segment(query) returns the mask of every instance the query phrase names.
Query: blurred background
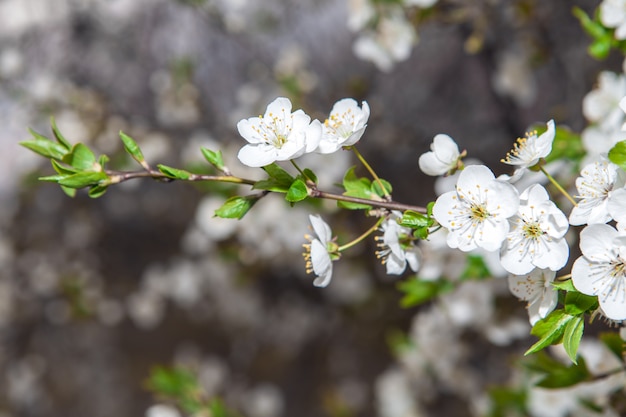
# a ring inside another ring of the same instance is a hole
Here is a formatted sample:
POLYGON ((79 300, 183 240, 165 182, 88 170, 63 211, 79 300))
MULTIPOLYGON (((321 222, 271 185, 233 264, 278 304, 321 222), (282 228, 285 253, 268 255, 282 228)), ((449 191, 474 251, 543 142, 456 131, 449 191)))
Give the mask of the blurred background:
MULTIPOLYGON (((598 2, 587 0, 568 2, 529 0, 442 0, 431 8, 410 6, 403 17, 417 32, 408 35, 410 56, 401 51, 387 61, 371 58, 355 45, 369 32, 357 22, 366 2, 339 0, 0 0, 0 417, 140 417, 159 400, 146 389, 146 379, 155 365, 183 365, 196 372, 207 395, 215 395, 246 416, 480 416, 484 390, 512 378, 511 359, 529 347, 529 327, 523 304, 509 295, 504 280, 464 284, 460 292, 449 294, 448 311, 470 299, 487 309, 461 309, 447 318, 429 305, 401 309, 396 277, 389 277, 374 256, 375 242, 360 244, 338 263, 329 288, 313 288, 301 255, 310 212, 320 212, 344 242, 358 235, 372 223, 358 214, 338 212, 332 204, 288 206, 278 195, 265 198, 241 221, 212 218, 225 196, 244 189, 146 181, 127 182, 94 201, 81 192, 71 200, 56 185, 38 182, 36 177, 53 174, 48 163, 16 144, 29 138, 28 127, 50 137, 50 115, 70 142, 83 142, 111 157, 113 167, 137 169, 124 154, 117 133, 122 130, 136 139, 149 162, 204 170, 200 146, 222 150, 231 170, 238 176, 260 178, 259 173, 240 165, 234 156, 244 142, 235 129, 238 120, 260 114, 276 96, 286 96, 313 117, 325 119, 334 103, 345 96, 367 101, 373 111, 359 150, 394 187, 394 200, 422 206, 435 199, 432 179, 420 173, 416 162, 438 132, 449 134, 473 157, 483 160, 498 173, 510 172, 499 161, 531 124, 552 119, 579 132, 585 125, 580 103, 602 69, 622 70, 619 56, 596 62, 585 52, 589 41, 571 11, 574 4, 591 13, 598 2), (409 339, 422 346, 421 353, 398 354, 409 339), (493 317, 496 305, 506 316, 493 317)), ((356 159, 346 151, 327 158, 309 157, 302 162, 319 174, 322 186, 330 191, 356 159)))

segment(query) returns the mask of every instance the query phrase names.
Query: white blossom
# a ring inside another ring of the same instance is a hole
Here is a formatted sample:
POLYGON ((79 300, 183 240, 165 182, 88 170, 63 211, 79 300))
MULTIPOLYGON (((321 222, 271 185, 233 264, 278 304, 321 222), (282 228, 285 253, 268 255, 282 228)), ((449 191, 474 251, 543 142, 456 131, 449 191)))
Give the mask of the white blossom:
POLYGON ((383 264, 385 264, 387 274, 394 275, 400 275, 405 271, 407 263, 413 272, 417 272, 419 265, 419 261, 417 249, 411 242, 411 230, 398 224, 397 219, 401 217, 400 213, 394 212, 380 225, 383 232, 383 236, 377 237, 378 245, 381 249, 377 253, 377 257, 382 259, 383 264))
POLYGON ((512 275, 508 277, 509 288, 513 295, 520 299, 528 302, 527 306, 529 318, 531 325, 544 318, 556 307, 558 299, 558 291, 551 285, 556 275, 556 271, 536 268, 527 274, 521 275, 512 275))
POLYGON ((301 109, 291 113, 292 105, 289 99, 283 97, 279 97, 269 104, 264 115, 241 120, 237 125, 240 135, 249 142, 238 153, 239 160, 245 165, 252 167, 261 167, 277 161, 291 160, 316 149, 321 138, 321 123, 316 120, 311 122, 310 116, 306 115, 301 109))
POLYGON ((625 180, 624 172, 616 165, 605 159, 601 160, 585 166, 581 172, 581 176, 576 179, 576 187, 578 191, 577 198, 581 199, 578 203, 572 210, 569 217, 570 224, 574 225, 578 225, 600 223, 605 223, 611 220, 611 216, 608 210, 608 201, 611 196, 613 191, 624 186, 625 180))
POLYGON ((615 38, 619 40, 626 39, 626 0, 604 0, 600 6, 600 19, 603 24, 604 25, 610 28, 615 28, 615 38))
POLYGON ((333 153, 345 146, 351 146, 358 142, 367 127, 367 122, 370 114, 370 110, 367 102, 363 101, 360 109, 356 101, 350 98, 345 98, 335 103, 328 118, 323 124, 322 136, 318 147, 317 152, 324 154, 333 153))
POLYGON ((510 220, 511 226, 501 253, 501 262, 503 267, 512 274, 521 275, 531 272, 535 267, 557 271, 566 264, 569 254, 569 247, 564 238, 569 226, 567 218, 550 199, 548 193, 542 185, 535 184, 524 191, 520 196, 520 203, 518 213, 510 220))
POLYGON ((433 209, 433 215, 438 222, 449 231, 447 242, 451 248, 458 248, 463 251, 469 251, 478 247, 491 251, 499 250, 509 230, 509 218, 517 213, 519 198, 517 191, 511 184, 496 180, 490 169, 485 166, 478 165, 466 167, 459 176, 456 186, 456 190, 441 195, 437 200, 433 209))
POLYGON ((419 167, 426 175, 434 176, 438 176, 446 174, 454 170, 458 167, 459 160, 461 156, 458 146, 454 140, 449 136, 445 134, 437 134, 434 138, 430 146, 431 151, 425 153, 420 156, 418 161, 419 167))
POLYGON ((620 100, 626 95, 626 75, 603 70, 598 77, 598 87, 590 92, 584 97, 582 105, 583 113, 588 120, 596 124, 604 131, 609 131, 618 130, 621 126, 624 119, 624 112, 620 109, 619 104, 620 100))
POLYGON ((305 252, 303 253, 306 263, 306 273, 314 272, 317 277, 312 284, 318 287, 325 287, 329 284, 332 277, 333 266, 332 261, 338 258, 337 246, 332 237, 332 231, 328 224, 318 215, 308 215, 314 232, 317 237, 315 238, 309 235, 304 236, 310 243, 303 245, 305 252))
POLYGON ((408 6, 416 6, 422 8, 428 8, 433 6, 439 0, 404 0, 404 4, 408 6))
POLYGON ((517 166, 518 170, 534 166, 541 158, 545 158, 551 152, 552 146, 556 131, 554 121, 550 120, 547 124, 547 130, 538 137, 536 131, 530 132, 523 138, 518 138, 512 149, 501 162, 511 165, 517 166))
POLYGON ((572 270, 572 281, 575 288, 582 293, 598 297, 599 304, 606 317, 615 320, 626 320, 626 233, 618 231, 611 226, 604 224, 594 224, 586 227, 580 234, 580 247, 582 254, 574 263, 572 270))

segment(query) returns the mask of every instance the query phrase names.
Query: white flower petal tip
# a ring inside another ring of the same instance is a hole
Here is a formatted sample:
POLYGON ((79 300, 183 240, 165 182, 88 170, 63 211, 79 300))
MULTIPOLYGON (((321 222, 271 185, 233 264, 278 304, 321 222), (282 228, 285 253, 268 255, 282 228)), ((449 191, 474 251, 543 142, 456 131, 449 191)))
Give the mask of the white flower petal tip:
POLYGON ((301 110, 292 111, 292 104, 288 98, 278 97, 268 105, 264 115, 241 120, 237 125, 238 132, 249 143, 240 150, 238 157, 243 164, 252 167, 261 167, 277 161, 282 161, 294 159, 308 152, 314 151, 318 146, 321 134, 321 128, 315 122, 311 123, 310 117, 301 110))
POLYGON ((511 165, 515 165, 519 168, 528 168, 533 166, 538 163, 540 159, 544 158, 550 154, 556 133, 555 122, 551 119, 547 124, 547 130, 537 137, 537 131, 528 132, 524 138, 518 138, 512 149, 501 162, 511 165))
POLYGON ((449 174, 453 172, 458 168, 460 159, 465 155, 460 153, 458 146, 454 140, 450 136, 443 134, 437 134, 434 138, 430 147, 431 151, 425 153, 419 156, 418 164, 421 171, 427 175, 432 176, 437 176, 449 174))
POLYGON ((399 225, 397 221, 402 215, 400 212, 393 212, 381 225, 380 229, 384 235, 376 237, 377 245, 380 249, 376 253, 376 255, 386 267, 386 271, 388 275, 401 275, 406 269, 407 263, 413 272, 417 272, 419 268, 419 254, 418 249, 413 243, 413 237, 410 229, 399 225))
POLYGON ((509 288, 512 294, 521 300, 528 302, 527 307, 531 325, 544 318, 556 307, 558 299, 558 293, 552 285, 556 275, 555 271, 540 269, 534 269, 530 273, 523 275, 511 275, 508 279, 509 288))
POLYGON ((569 226, 567 218, 563 212, 550 200, 547 192, 543 186, 536 184, 527 188, 520 196, 520 203, 517 215, 510 219, 511 227, 501 251, 501 266, 510 273, 517 275, 523 275, 529 273, 535 268, 548 269, 554 271, 561 269, 566 264, 569 257, 569 247, 564 238, 569 226))
POLYGON ((509 230, 509 218, 517 213, 519 202, 519 195, 514 186, 508 183, 496 180, 492 171, 484 165, 472 165, 461 171, 456 184, 456 190, 442 194, 436 201, 433 210, 433 215, 440 225, 448 230, 447 241, 448 246, 452 248, 458 248, 463 251, 469 251, 479 247, 489 251, 499 250, 509 230))
POLYGON ((359 141, 366 129, 370 113, 370 108, 366 101, 362 101, 361 108, 354 99, 349 98, 345 98, 335 103, 328 118, 322 125, 321 137, 316 152, 324 154, 333 153, 344 147, 354 145, 359 141))
POLYGON ((338 248, 332 237, 332 232, 330 226, 321 219, 320 215, 309 215, 310 222, 315 233, 316 237, 306 235, 304 237, 310 242, 302 245, 305 249, 303 256, 306 263, 305 267, 307 273, 314 273, 316 277, 313 283, 315 287, 325 287, 331 282, 333 267, 332 261, 339 258, 338 248))
POLYGON ((574 263, 572 269, 572 283, 577 290, 586 295, 597 296, 602 312, 607 318, 618 321, 626 320, 626 233, 621 232, 606 224, 592 224, 583 229, 580 235, 580 247, 582 254, 574 263))

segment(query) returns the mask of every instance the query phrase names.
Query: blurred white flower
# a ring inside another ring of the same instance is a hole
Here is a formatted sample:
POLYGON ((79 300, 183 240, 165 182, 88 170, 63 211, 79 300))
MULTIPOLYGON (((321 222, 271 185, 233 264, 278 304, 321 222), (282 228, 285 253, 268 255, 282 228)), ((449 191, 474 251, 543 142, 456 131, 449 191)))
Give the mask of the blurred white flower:
POLYGON ((455 191, 449 192, 442 195, 437 199, 433 209, 433 215, 438 222, 449 231, 447 242, 451 248, 458 248, 463 251, 469 251, 478 247, 491 251, 499 250, 509 230, 509 218, 517 213, 519 198, 517 190, 510 184, 496 180, 490 169, 482 165, 466 167, 459 176, 455 191))
POLYGON ((311 121, 310 116, 306 115, 301 109, 291 113, 292 105, 289 99, 283 97, 279 97, 269 104, 264 115, 241 120, 237 125, 240 135, 249 142, 238 153, 239 160, 245 165, 252 167, 261 167, 277 161, 291 160, 316 149, 321 137, 321 124, 318 120, 311 121))
POLYGON ((418 162, 419 167, 426 175, 437 176, 443 175, 451 172, 458 167, 459 161, 462 156, 456 143, 451 137, 445 134, 437 134, 434 138, 430 146, 431 151, 425 153, 420 156, 418 162))
POLYGON ((626 94, 626 75, 603 70, 598 77, 598 87, 590 92, 584 97, 582 105, 583 113, 589 121, 597 124, 602 130, 607 131, 616 130, 620 128, 624 119, 624 113, 619 106, 620 101, 626 94))
POLYGON ((511 229, 506 238, 501 254, 501 264, 509 272, 516 275, 521 275, 529 273, 535 268, 547 268, 555 271, 561 268, 566 264, 569 254, 569 246, 564 237, 569 225, 566 217, 551 200, 545 188, 537 183, 524 191, 520 196, 518 214, 510 219, 511 229))
POLYGON ((324 222, 319 215, 309 215, 310 222, 317 238, 314 238, 308 234, 304 236, 310 243, 303 245, 305 252, 303 253, 306 263, 306 273, 314 272, 317 277, 312 284, 318 287, 325 287, 329 284, 332 277, 333 266, 332 261, 338 259, 337 245, 332 238, 332 232, 328 224, 324 222))
POLYGON ((407 263, 413 272, 417 272, 419 265, 418 251, 417 247, 412 244, 411 230, 398 224, 397 219, 401 217, 401 213, 395 211, 380 225, 383 232, 383 236, 379 236, 375 239, 378 241, 377 246, 381 248, 377 253, 377 258, 382 258, 382 262, 386 267, 387 274, 394 275, 400 275, 405 271, 407 263))
POLYGON ((150 407, 146 410, 145 417, 181 417, 181 414, 174 407, 167 405, 161 404, 157 404, 150 407))
POLYGON ((529 302, 527 306, 529 318, 531 325, 544 318, 556 307, 558 299, 558 293, 552 284, 556 275, 556 271, 536 268, 527 274, 521 275, 513 275, 508 278, 509 288, 513 295, 521 300, 529 302))
POLYGON ((580 234, 580 247, 582 254, 574 263, 571 274, 574 287, 583 294, 597 296, 602 310, 605 316, 614 320, 626 320, 626 233, 620 232, 607 224, 594 224, 586 227, 580 234))
POLYGON ((572 210, 569 217, 569 221, 571 225, 578 225, 600 223, 605 223, 611 220, 611 216, 608 209, 608 203, 613 191, 624 186, 626 180, 626 176, 620 167, 605 159, 599 161, 585 166, 581 172, 581 176, 576 179, 576 187, 578 191, 577 198, 581 199, 578 203, 572 210))
POLYGON ((433 6, 439 0, 403 0, 403 3, 408 6, 415 6, 423 8, 428 8, 433 6))
POLYGON ((347 25, 350 30, 354 32, 363 29, 375 16, 376 12, 371 1, 369 0, 347 0, 348 10, 348 18, 347 25))
POLYGON ((626 0, 604 0, 600 5, 600 21, 606 26, 610 28, 615 28, 615 38, 619 40, 626 39, 626 0))
POLYGON ((360 109, 356 101, 350 98, 345 98, 335 103, 328 118, 323 124, 322 133, 322 137, 317 148, 317 152, 324 154, 333 153, 345 146, 351 146, 358 142, 367 127, 367 122, 370 114, 370 110, 367 102, 363 101, 360 109))
POLYGON ((548 156, 551 151, 554 138, 556 133, 554 120, 550 120, 547 124, 547 130, 538 137, 536 131, 530 132, 523 138, 518 138, 512 149, 501 162, 511 165, 517 166, 519 170, 533 166, 542 158, 548 156))

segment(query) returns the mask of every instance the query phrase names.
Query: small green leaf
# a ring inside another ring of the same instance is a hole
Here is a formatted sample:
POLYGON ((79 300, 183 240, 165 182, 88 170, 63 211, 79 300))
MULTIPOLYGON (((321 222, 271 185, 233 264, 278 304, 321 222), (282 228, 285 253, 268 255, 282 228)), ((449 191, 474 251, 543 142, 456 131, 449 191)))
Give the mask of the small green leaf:
POLYGON ((97 185, 102 181, 108 179, 107 175, 103 172, 86 171, 82 171, 72 175, 63 177, 63 178, 57 181, 60 185, 71 188, 81 188, 93 185, 97 185))
POLYGON ((258 200, 258 197, 254 196, 235 196, 226 200, 224 204, 220 208, 215 211, 215 216, 223 218, 232 218, 241 219, 252 207, 258 200))
POLYGON ((577 316, 566 325, 563 337, 563 347, 571 360, 575 365, 577 362, 577 352, 581 339, 583 335, 584 327, 584 320, 582 316, 577 316))
POLYGON ((307 179, 309 179, 314 182, 313 183, 317 184, 318 180, 317 176, 316 175, 311 169, 305 168, 303 171, 307 179))
POLYGON ((286 184, 288 188, 294 181, 294 177, 276 163, 271 164, 263 167, 262 168, 270 177, 274 179, 281 184, 286 184))
POLYGON ((622 360, 624 354, 626 350, 626 342, 621 338, 619 334, 606 332, 600 334, 599 338, 618 359, 622 360))
POLYGON ((285 197, 286 200, 293 203, 304 200, 308 197, 308 189, 305 183, 300 179, 296 179, 289 188, 285 197))
POLYGON ((549 373, 536 384, 538 387, 554 389, 561 388, 570 387, 580 383, 591 379, 591 375, 586 366, 584 359, 582 357, 578 359, 578 363, 567 367, 561 364, 552 368, 549 373))
POLYGON ((56 175, 41 177, 38 178, 39 181, 50 182, 58 183, 58 182, 71 175, 73 175, 74 174, 66 175, 60 174, 62 175, 56 175))
POLYGON ((96 163, 96 157, 94 153, 85 144, 79 143, 74 145, 71 151, 65 155, 62 159, 64 163, 78 170, 83 171, 90 171, 94 170, 96 163))
POLYGON ((552 282, 552 286, 557 289, 563 290, 567 292, 573 291, 577 291, 576 290, 571 279, 569 279, 565 281, 554 281, 552 282))
POLYGON ((610 161, 619 166, 622 170, 626 170, 626 140, 618 142, 609 152, 608 155, 610 161))
POLYGON ((90 198, 98 198, 102 196, 107 192, 108 186, 96 185, 97 186, 93 186, 89 189, 88 194, 90 198))
POLYGON ((42 156, 47 158, 61 160, 67 151, 63 146, 58 143, 53 142, 31 130, 31 134, 37 138, 35 140, 31 140, 19 142, 20 145, 42 156))
POLYGON ((482 256, 478 255, 468 255, 466 267, 462 274, 460 278, 462 280, 481 279, 490 278, 492 275, 485 262, 482 256))
POLYGON ((120 131, 119 136, 123 143, 125 149, 128 154, 136 161, 141 164, 145 160, 142 152, 140 148, 136 142, 129 136, 124 133, 125 132, 120 131))
POLYGON ((593 41, 591 45, 587 48, 590 55, 597 59, 601 60, 606 58, 609 54, 611 49, 612 42, 612 38, 609 33, 608 35, 597 39, 593 41))
POLYGON ((51 117, 50 121, 52 127, 53 133, 59 144, 62 145, 68 152, 71 148, 71 144, 66 140, 57 127, 54 117, 51 117))
POLYGON ((538 351, 552 344, 560 343, 567 324, 575 317, 568 314, 566 314, 564 310, 555 310, 545 318, 539 321, 532 327, 531 334, 540 338, 541 339, 537 342, 526 351, 524 355, 527 355, 538 351))
POLYGON ((68 176, 74 174, 78 171, 74 168, 70 166, 65 165, 54 159, 51 159, 51 163, 56 172, 64 176, 68 176))
POLYGON ((404 295, 400 302, 401 307, 406 308, 413 307, 428 301, 438 295, 451 289, 453 285, 446 280, 436 281, 421 280, 413 277, 399 283, 398 283, 397 287, 404 295))
MULTIPOLYGON (((353 197, 368 199, 380 199, 380 197, 373 192, 370 180, 366 178, 358 178, 354 172, 355 168, 353 165, 346 173, 343 180, 343 184, 345 191, 342 195, 353 197)), ((338 206, 343 208, 356 210, 359 209, 371 209, 371 206, 366 204, 339 201, 338 206)))
POLYGON ((525 416, 529 415, 526 408, 527 399, 527 395, 524 390, 500 386, 487 389, 491 400, 491 406, 487 417, 525 416))
POLYGON ((565 312, 571 315, 577 315, 582 314, 588 311, 597 309, 598 305, 597 296, 590 296, 580 293, 576 291, 567 292, 565 299, 565 312))
POLYGON ((288 190, 291 184, 286 185, 286 186, 282 183, 272 178, 268 179, 262 180, 256 182, 252 187, 252 189, 264 190, 268 190, 274 192, 286 193, 288 190))
MULTIPOLYGON (((550 154, 545 158, 547 163, 548 162, 565 159, 579 163, 586 154, 586 151, 582 143, 581 135, 564 126, 557 126, 550 154)), ((535 127, 538 131, 546 131, 546 126, 545 124, 539 128, 539 126, 535 127)))
POLYGON ((165 165, 159 164, 157 166, 160 172, 164 174, 168 177, 174 179, 184 180, 188 180, 193 174, 187 171, 171 167, 165 165))
POLYGON ((222 155, 221 151, 213 151, 203 147, 201 147, 201 151, 204 157, 209 163, 215 167, 220 171, 224 169, 224 164, 222 155))
POLYGON ((574 16, 578 18, 583 28, 592 38, 596 39, 601 37, 605 35, 608 30, 602 25, 600 23, 593 20, 579 7, 574 7, 573 12, 574 16))
POLYGON ((392 193, 392 188, 391 184, 387 181, 383 179, 380 179, 380 182, 375 180, 371 183, 371 192, 381 197, 383 197, 392 193), (382 186, 386 189, 386 193, 381 189, 380 183, 382 183, 382 186))
POLYGON ((60 186, 60 187, 65 194, 72 198, 74 198, 76 194, 77 190, 75 188, 71 188, 63 186, 60 186))
POLYGON ((435 222, 426 215, 415 211, 410 210, 406 210, 403 214, 399 222, 401 226, 412 228, 430 227, 435 222))

